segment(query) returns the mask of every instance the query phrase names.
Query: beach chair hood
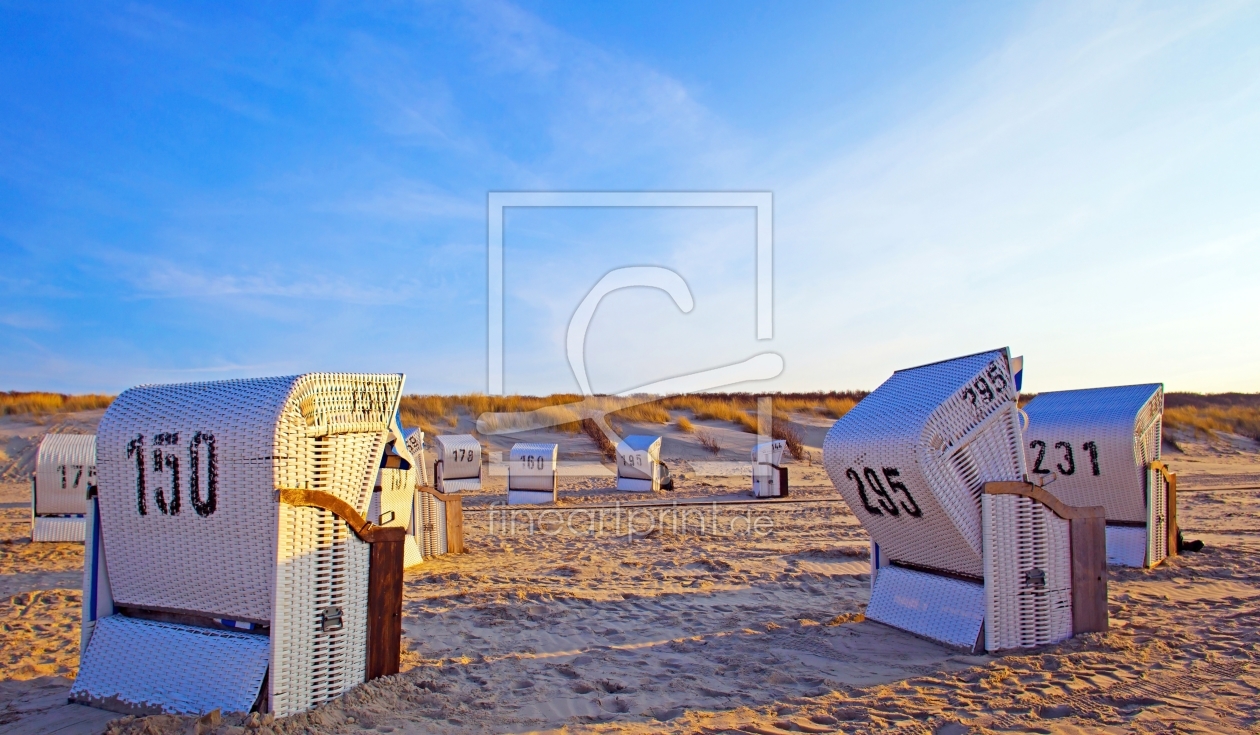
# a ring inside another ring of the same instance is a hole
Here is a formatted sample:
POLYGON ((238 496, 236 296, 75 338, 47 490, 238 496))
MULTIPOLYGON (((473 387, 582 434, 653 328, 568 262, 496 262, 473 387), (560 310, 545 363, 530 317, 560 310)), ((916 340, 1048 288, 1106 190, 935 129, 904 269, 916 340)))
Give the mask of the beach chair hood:
POLYGON ((1025 472, 1014 381, 1010 370, 1009 351, 1002 349, 898 371, 838 421, 824 438, 824 465, 832 481, 884 554, 895 561, 977 578, 983 578, 981 498, 985 481, 1022 481, 1025 472))

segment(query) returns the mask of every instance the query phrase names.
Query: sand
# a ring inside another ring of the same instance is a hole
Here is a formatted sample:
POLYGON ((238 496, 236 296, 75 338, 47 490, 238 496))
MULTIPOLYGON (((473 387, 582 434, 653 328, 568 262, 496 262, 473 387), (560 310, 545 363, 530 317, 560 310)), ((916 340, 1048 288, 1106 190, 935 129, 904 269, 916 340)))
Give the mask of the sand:
MULTIPOLYGON (((1260 612, 1260 481, 1260 446, 1240 438, 1176 437, 1165 458, 1182 477, 1181 523, 1188 537, 1207 541, 1205 552, 1183 555, 1154 570, 1111 569, 1111 631, 1040 649, 997 655, 969 656, 861 618, 868 596, 866 535, 816 464, 791 462, 793 495, 788 501, 711 507, 705 499, 746 497, 747 477, 701 475, 707 461, 740 462, 738 446, 713 459, 684 434, 667 438, 666 456, 681 478, 677 492, 646 496, 615 493, 610 476, 566 477, 558 510, 515 519, 490 504, 503 499, 501 478, 492 475, 485 491, 469 499, 465 531, 470 553, 434 559, 409 571, 405 583, 405 672, 361 687, 309 713, 249 728, 261 732, 627 732, 708 733, 855 732, 1254 732, 1260 719, 1257 616, 1260 612), (697 502, 653 515, 626 502, 697 502)), ((0 733, 83 732, 236 732, 249 722, 231 714, 214 724, 173 717, 129 719, 63 703, 77 660, 81 546, 24 542, 27 485, 7 485, 0 494, 0 620, 0 653, 6 662, 0 683, 0 733)), ((592 455, 569 457, 572 466, 597 461, 592 455)), ((821 431, 805 438, 817 453, 821 431)))

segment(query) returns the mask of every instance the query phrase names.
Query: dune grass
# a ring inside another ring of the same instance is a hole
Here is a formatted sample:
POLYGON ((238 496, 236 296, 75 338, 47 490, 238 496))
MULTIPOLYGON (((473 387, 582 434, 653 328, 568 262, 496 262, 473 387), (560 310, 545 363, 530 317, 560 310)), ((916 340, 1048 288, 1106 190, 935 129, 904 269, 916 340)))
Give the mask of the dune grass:
POLYGON ((1260 407, 1235 405, 1227 406, 1204 406, 1185 405, 1165 409, 1164 424, 1165 428, 1191 430, 1196 434, 1214 436, 1220 433, 1238 434, 1260 442, 1260 407))
MULTIPOLYGON (((690 412, 690 417, 682 417, 688 424, 678 424, 683 431, 693 432, 695 420, 725 421, 734 424, 747 433, 758 432, 756 413, 758 395, 749 393, 702 393, 667 397, 612 411, 608 417, 614 420, 663 425, 671 421, 670 410, 690 412)), ((428 433, 436 431, 435 427, 444 423, 454 426, 460 415, 475 418, 485 412, 520 412, 580 401, 582 397, 575 394, 555 394, 547 396, 488 396, 480 394, 448 395, 411 395, 403 397, 400 407, 403 423, 409 426, 418 426, 428 433)), ((859 391, 840 392, 772 394, 776 417, 785 422, 791 412, 809 413, 830 418, 840 418, 867 394, 859 391)), ((581 423, 577 421, 557 427, 569 433, 582 433, 581 423)))
MULTIPOLYGON (((431 434, 444 432, 457 425, 461 416, 472 419, 486 412, 521 412, 583 400, 579 394, 554 394, 546 396, 465 394, 461 395, 404 395, 399 409, 405 426, 418 426, 431 434)), ((1233 433, 1260 441, 1260 394, 1223 393, 1219 394, 1167 393, 1164 427, 1209 435, 1233 433)), ((675 419, 679 429, 690 434, 698 431, 693 421, 722 421, 732 423, 746 432, 757 433, 757 394, 748 393, 701 393, 667 397, 610 412, 609 419, 650 424, 669 424, 671 410, 691 414, 675 419)), ((788 422, 792 413, 805 413, 838 420, 868 394, 862 391, 773 394, 775 414, 771 429, 772 436, 787 440, 793 456, 799 457, 799 438, 788 422)), ((41 415, 108 408, 115 396, 95 394, 73 395, 48 392, 10 392, 0 392, 0 415, 41 415)), ((556 428, 570 434, 587 433, 581 421, 575 421, 556 428)), ((1034 394, 1021 395, 1021 406, 1034 394)))
POLYGON ((44 392, 12 392, 0 392, 0 415, 19 415, 65 413, 106 408, 112 403, 114 396, 94 394, 80 395, 72 395, 44 392))

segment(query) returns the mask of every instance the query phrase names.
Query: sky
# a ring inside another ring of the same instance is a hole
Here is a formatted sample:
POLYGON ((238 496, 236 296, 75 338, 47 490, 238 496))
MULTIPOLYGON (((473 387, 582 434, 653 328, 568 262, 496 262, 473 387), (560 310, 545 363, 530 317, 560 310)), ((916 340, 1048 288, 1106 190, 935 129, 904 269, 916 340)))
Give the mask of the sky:
POLYGON ((578 391, 565 339, 576 308, 607 272, 630 266, 665 267, 684 279, 693 301, 685 310, 658 288, 625 288, 604 296, 582 340, 586 376, 594 392, 618 392, 771 354, 783 359, 778 377, 725 386, 750 391, 873 389, 897 369, 1003 346, 1024 357, 1026 392, 1161 381, 1169 391, 1260 392, 1260 5, 1246 2, 1074 3, 430 2, 288 4, 0 3, 0 350, 0 389, 115 393, 133 385, 329 371, 406 372, 409 394, 488 391, 488 196, 493 192, 768 192, 773 201, 773 337, 757 339, 758 213, 747 207, 512 207, 503 214, 503 372, 508 393, 578 391))

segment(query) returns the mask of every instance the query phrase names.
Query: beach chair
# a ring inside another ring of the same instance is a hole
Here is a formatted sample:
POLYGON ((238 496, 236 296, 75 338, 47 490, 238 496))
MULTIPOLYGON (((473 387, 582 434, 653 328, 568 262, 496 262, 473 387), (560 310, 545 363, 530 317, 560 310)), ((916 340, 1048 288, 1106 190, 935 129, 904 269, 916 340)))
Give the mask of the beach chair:
POLYGON ((96 485, 96 437, 92 435, 62 434, 48 434, 41 442, 37 453, 36 470, 32 475, 31 512, 31 541, 36 542, 84 542, 88 492, 96 485))
POLYGON ((508 505, 517 505, 553 502, 558 498, 558 445, 541 443, 517 443, 510 449, 508 472, 508 505))
POLYGON ((824 440, 824 464, 831 479, 878 546, 872 558, 873 586, 866 617, 947 644, 974 651, 1036 646, 1064 640, 1076 633, 1106 628, 1105 568, 1101 508, 1072 508, 1025 481, 1024 453, 1009 353, 1002 349, 899 371, 834 424, 824 440), (1074 551, 1084 569, 1073 571, 1074 551))
POLYGON ((639 492, 656 492, 662 489, 663 474, 660 456, 662 437, 641 435, 629 435, 616 445, 617 471, 617 489, 622 491, 639 492))
MULTIPOLYGON (((411 519, 408 525, 408 534, 416 541, 421 559, 452 553, 464 553, 463 530, 462 496, 453 491, 442 492, 428 486, 424 445, 424 432, 418 429, 408 429, 404 431, 407 445, 416 461, 419 471, 411 519)), ((480 446, 475 440, 477 467, 471 471, 478 488, 480 481, 480 446)), ((466 451, 462 462, 458 461, 459 456, 454 450, 454 441, 447 443, 457 460, 451 466, 467 465, 470 452, 466 451)), ((410 566, 414 563, 409 556, 406 565, 410 566)), ((454 482, 467 482, 466 478, 454 482)))
POLYGON ((473 435, 439 435, 434 438, 435 455, 434 476, 434 486, 437 491, 443 493, 455 493, 481 490, 482 449, 480 443, 473 435))
POLYGON ((416 461, 417 481, 418 486, 430 486, 430 481, 427 466, 425 447, 425 436, 423 431, 417 428, 404 429, 405 444, 416 461))
POLYGON ((1106 544, 1109 564, 1151 568, 1177 552, 1176 505, 1176 479, 1161 461, 1163 392, 1162 384, 1137 385, 1040 393, 1024 407, 1029 420, 1024 436, 1030 478, 1068 505, 1101 505, 1106 511, 1106 544))
POLYGON ((752 450, 752 493, 754 497, 762 498, 773 497, 786 497, 788 493, 788 469, 781 465, 786 445, 786 440, 774 440, 769 442, 757 443, 752 450))
POLYGON ((376 480, 401 473, 402 485, 413 462, 395 419, 404 376, 320 373, 286 377, 137 387, 120 394, 103 416, 98 433, 98 487, 90 503, 84 587, 84 634, 80 670, 70 693, 73 701, 122 712, 195 714, 211 711, 268 711, 282 717, 308 709, 368 679, 398 672, 401 637, 401 583, 408 495, 387 478, 375 494, 376 480), (373 511, 380 525, 365 519, 373 511))

